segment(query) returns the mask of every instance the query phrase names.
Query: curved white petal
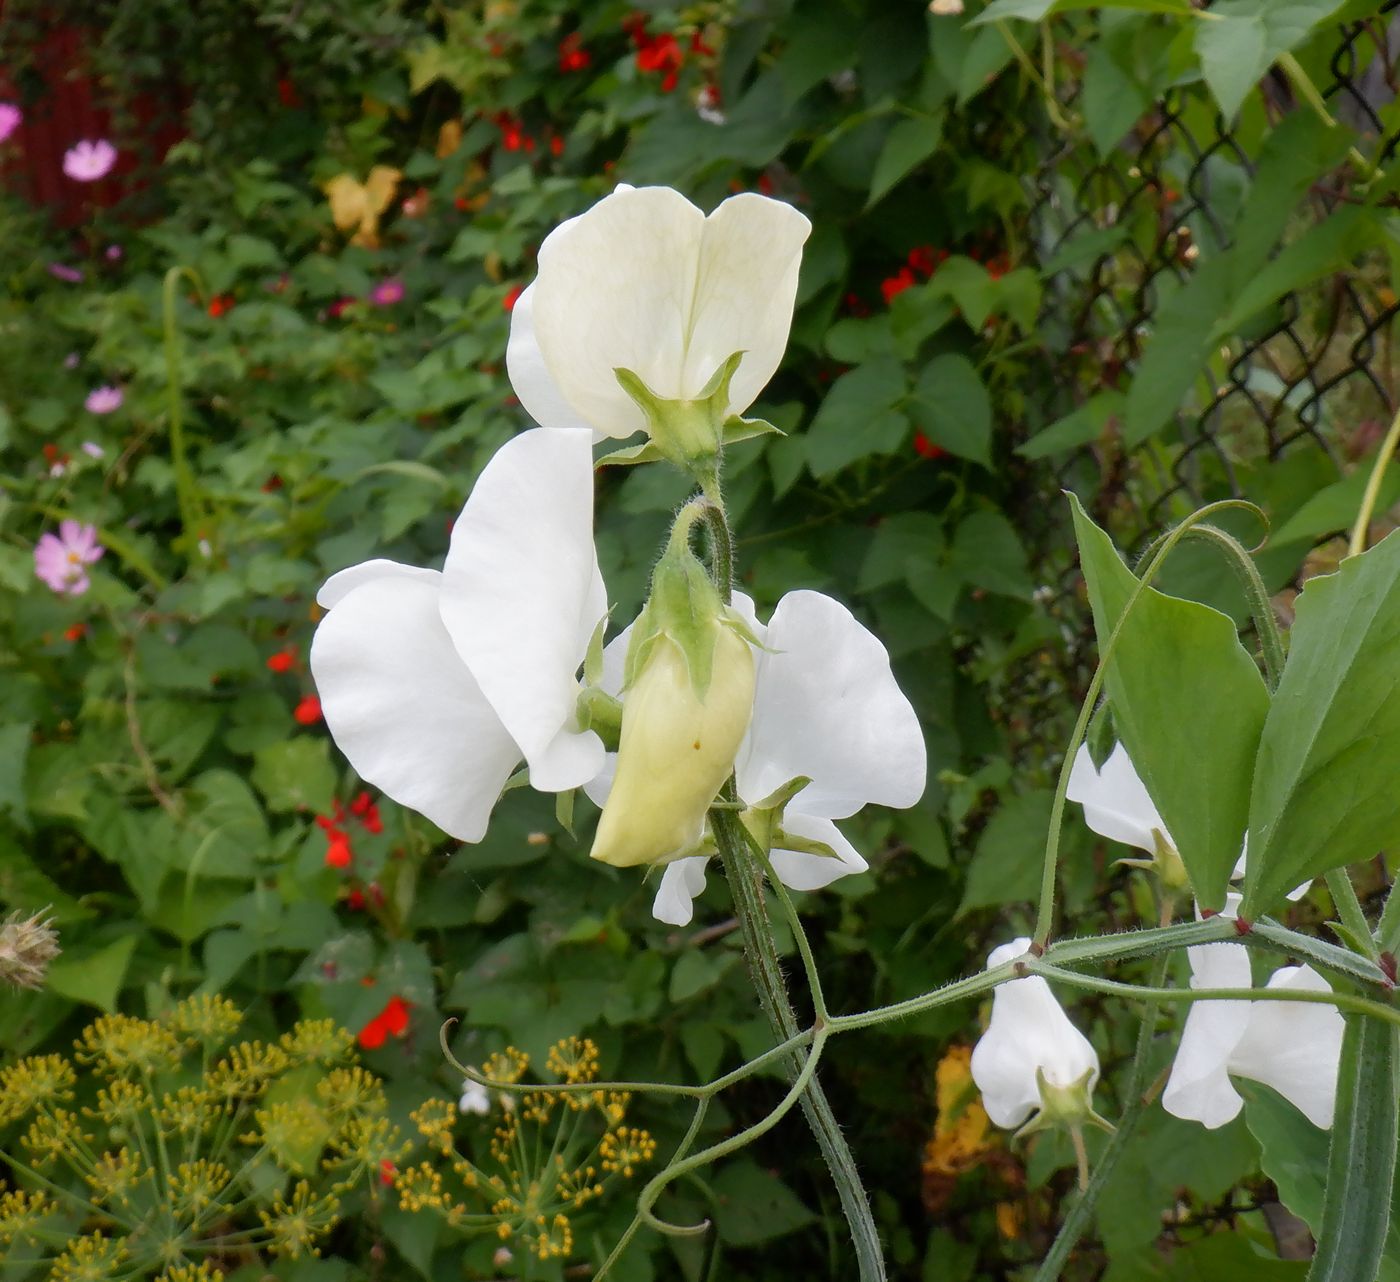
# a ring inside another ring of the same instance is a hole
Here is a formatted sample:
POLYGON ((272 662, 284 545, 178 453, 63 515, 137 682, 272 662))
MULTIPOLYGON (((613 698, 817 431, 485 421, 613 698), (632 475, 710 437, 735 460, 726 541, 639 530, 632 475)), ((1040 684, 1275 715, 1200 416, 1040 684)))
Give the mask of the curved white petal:
MULTIPOLYGON (((1198 1121, 1211 1130, 1227 1123, 1239 1113, 1243 1101, 1229 1080, 1229 1061, 1245 1034, 1252 1004, 1247 1001, 1199 1001, 1190 1008, 1168 1082, 1161 1099, 1165 1110, 1178 1118, 1198 1121)), ((1223 943, 1199 946, 1187 949, 1192 971, 1191 988, 1249 988, 1252 983, 1248 951, 1243 945, 1223 943)))
POLYGON ((679 927, 688 925, 693 917, 693 900, 703 893, 706 885, 705 868, 708 862, 707 856, 689 856, 672 861, 665 867, 652 909, 654 919, 679 927))
POLYGON ((1100 835, 1151 853, 1155 850, 1154 830, 1160 831, 1169 844, 1175 844, 1123 746, 1117 743, 1101 770, 1095 770, 1087 745, 1081 745, 1074 760, 1066 794, 1068 799, 1083 805, 1085 821, 1089 828, 1100 835))
POLYGON ((367 566, 354 567, 331 593, 335 603, 316 629, 309 655, 323 714, 336 743, 362 778, 464 842, 481 840, 492 809, 521 754, 457 654, 438 612, 440 575, 388 562, 373 562, 380 570, 369 576, 367 566))
POLYGON ((730 384, 729 412, 742 413, 756 398, 777 370, 789 337, 803 246, 811 231, 810 221, 792 206, 758 194, 744 193, 725 200, 705 221, 682 382, 691 397, 700 391, 723 362, 739 350, 745 353, 730 384))
MULTIPOLYGON (((1334 1006, 1322 1004, 1258 1001, 1251 1003, 1248 1023, 1228 1062, 1229 1072, 1266 1084, 1290 1101, 1316 1126, 1328 1130, 1332 1124, 1344 1021, 1334 1006)), ((1269 979, 1267 988, 1328 992, 1332 989, 1324 978, 1309 966, 1291 966, 1278 969, 1269 979)))
POLYGON ((616 381, 615 368, 630 368, 661 399, 689 398, 701 389, 684 382, 686 337, 706 219, 699 209, 670 188, 618 189, 583 214, 556 228, 541 245, 531 317, 537 342, 552 381, 577 415, 604 436, 625 437, 646 428, 646 417, 616 381))
POLYGON ((440 586, 442 577, 439 571, 407 565, 383 558, 377 558, 341 570, 327 579, 317 593, 316 602, 325 609, 331 609, 355 588, 365 583, 390 576, 404 577, 431 584, 436 591, 440 586))
POLYGON ((583 428, 587 426, 569 404, 550 374, 536 340, 533 319, 533 298, 535 287, 533 283, 520 294, 512 310, 506 358, 507 370, 513 389, 527 413, 542 427, 558 429, 583 428))
POLYGON ((794 777, 807 776, 813 781, 794 799, 802 813, 828 819, 846 818, 870 803, 902 808, 915 804, 925 787, 926 757, 922 732, 914 709, 896 684, 884 646, 844 606, 823 594, 803 589, 785 595, 777 606, 764 639, 767 650, 759 652, 752 726, 735 764, 739 793, 746 802, 758 802, 794 777))
MULTIPOLYGON (((1041 1103, 1036 1070, 1053 1086, 1070 1086, 1088 1072, 1090 1088, 1098 1079, 1099 1063, 1092 1045, 1070 1022, 1046 982, 1036 975, 999 985, 994 991, 992 1012, 988 1027, 973 1050, 970 1073, 981 1094, 989 1118, 999 1127, 1018 1127, 1041 1103)), ((1021 938, 995 949, 988 958, 988 969, 1021 956, 1030 944, 1029 938, 1021 938)))
POLYGON ((789 850, 775 845, 770 857, 774 872, 785 885, 794 890, 809 891, 823 888, 843 876, 866 871, 869 865, 833 823, 829 820, 802 814, 789 807, 783 815, 783 828, 794 835, 826 843, 836 852, 836 858, 789 850))
POLYGON ((529 764, 531 785, 545 792, 578 786, 599 772, 604 748, 595 733, 576 731, 577 671, 595 627, 607 609, 592 538, 593 475, 590 439, 582 430, 533 429, 507 442, 487 464, 455 525, 444 570, 441 615, 456 649, 529 764))

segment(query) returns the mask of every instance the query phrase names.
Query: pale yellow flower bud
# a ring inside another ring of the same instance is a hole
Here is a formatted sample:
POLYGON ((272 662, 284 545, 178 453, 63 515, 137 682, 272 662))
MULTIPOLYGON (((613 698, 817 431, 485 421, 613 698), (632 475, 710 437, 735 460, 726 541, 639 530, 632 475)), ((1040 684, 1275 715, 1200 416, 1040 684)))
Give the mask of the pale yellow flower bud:
POLYGON ((750 644, 729 627, 717 621, 711 675, 705 696, 697 694, 682 649, 666 635, 659 636, 624 699, 617 772, 595 836, 591 857, 616 867, 656 862, 685 851, 700 839, 707 810, 729 775, 752 714, 755 664, 750 644))

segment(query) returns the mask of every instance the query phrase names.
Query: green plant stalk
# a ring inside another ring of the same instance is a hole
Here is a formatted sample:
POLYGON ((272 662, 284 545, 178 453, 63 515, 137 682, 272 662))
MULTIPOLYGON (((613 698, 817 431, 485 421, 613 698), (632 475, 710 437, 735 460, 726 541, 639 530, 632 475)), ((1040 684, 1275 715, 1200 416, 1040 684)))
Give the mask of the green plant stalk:
POLYGON ((189 465, 183 427, 183 400, 180 382, 180 361, 179 336, 176 321, 176 291, 180 277, 186 275, 197 290, 202 289, 202 283, 193 269, 183 266, 174 266, 165 273, 162 291, 163 334, 167 382, 168 427, 177 501, 188 560, 193 561, 192 553, 200 537, 201 513, 197 486, 189 465))
MULTIPOLYGON (((1113 1134, 1101 1155, 1088 1185, 1069 1211, 1048 1253, 1034 1275, 1033 1282, 1057 1282, 1070 1254, 1087 1228, 1098 1199, 1111 1176, 1148 1103, 1146 1084, 1147 1062, 1158 1012, 1158 1003, 1149 1000, 1144 1010, 1128 1080, 1126 1103, 1113 1134)), ((1165 982, 1169 958, 1164 955, 1158 959, 1153 972, 1153 986, 1160 988, 1165 982)))
POLYGON ((1371 927, 1366 918, 1353 884, 1345 868, 1334 868, 1325 873, 1325 880, 1342 925, 1346 930, 1349 942, 1354 941, 1356 948, 1373 960, 1378 960, 1380 951, 1374 940, 1371 927))
MULTIPOLYGON (((751 973, 763 1009, 777 1037, 785 1040, 797 1033, 796 1017, 789 1001, 763 897, 763 874, 748 854, 737 817, 726 811, 713 812, 712 821, 721 859, 729 883, 751 973)), ((803 1111, 832 1174, 852 1235, 861 1282, 883 1282, 886 1277, 878 1233, 855 1162, 830 1105, 815 1077, 810 1076, 800 1097, 803 1111)), ((806 1069, 797 1058, 789 1055, 785 1069, 794 1082, 806 1069)), ((825 1037, 826 1027, 816 1030, 825 1037)))
POLYGON ((1389 465, 1400 444, 1400 411, 1393 419, 1372 467, 1359 511, 1351 532, 1348 548, 1348 556, 1360 555, 1366 548, 1369 527, 1374 515, 1382 484, 1389 465))

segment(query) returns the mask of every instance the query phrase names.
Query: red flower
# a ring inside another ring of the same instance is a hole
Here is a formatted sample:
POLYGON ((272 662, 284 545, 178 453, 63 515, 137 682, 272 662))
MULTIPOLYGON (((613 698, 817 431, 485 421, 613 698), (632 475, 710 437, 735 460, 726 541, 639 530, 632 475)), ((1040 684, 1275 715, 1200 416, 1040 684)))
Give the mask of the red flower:
POLYGON ((80 621, 73 624, 68 627, 63 634, 65 639, 71 642, 75 642, 83 637, 86 631, 86 624, 80 621))
POLYGON ((592 62, 591 55, 581 44, 582 38, 580 32, 574 32, 563 38, 559 46, 559 68, 563 74, 585 70, 592 62))
POLYGON ((1007 254, 1001 253, 988 260, 985 265, 988 276, 993 280, 998 280, 1010 270, 1011 264, 1007 254))
POLYGON ((303 104, 296 87, 289 77, 281 76, 277 83, 278 98, 282 106, 291 109, 298 108, 303 104))
POLYGON ((278 474, 274 473, 267 478, 260 488, 262 493, 271 493, 281 489, 283 486, 282 478, 278 474))
POLYGON ((302 698, 296 706, 293 712, 294 719, 302 726, 311 726, 322 720, 322 712, 320 700, 316 695, 307 695, 302 698))
POLYGON ((350 806, 350 813, 359 819, 363 826, 371 833, 378 834, 382 832, 383 826, 377 806, 367 791, 361 791, 350 806))
POLYGON ((881 291, 887 305, 891 303, 896 296, 917 283, 913 270, 907 266, 902 268, 895 275, 884 280, 881 285, 881 291))
POLYGON ((946 451, 934 443, 921 431, 916 431, 912 446, 917 454, 926 459, 934 460, 945 456, 946 451))
POLYGON ((388 1187, 393 1185, 396 1174, 396 1165, 390 1158, 381 1159, 379 1179, 382 1186, 388 1187))
POLYGON ((236 301, 234 295, 230 293, 224 293, 213 297, 207 307, 207 313, 212 318, 220 318, 234 307, 236 301))
POLYGON ((930 245, 917 246, 911 250, 906 260, 907 264, 915 273, 924 278, 930 277, 940 263, 948 257, 948 252, 944 250, 936 250, 930 245))
POLYGON ((352 911, 363 911, 366 906, 366 900, 363 891, 357 887, 352 887, 345 896, 346 907, 352 911))
POLYGON ((702 32, 698 30, 691 36, 690 47, 690 52, 713 57, 715 52, 713 48, 708 45, 703 38, 702 32))
POLYGON ((391 997, 381 1012, 370 1020, 359 1032, 357 1040, 363 1049, 372 1050, 383 1046, 389 1035, 401 1038, 407 1033, 411 1006, 398 995, 391 997))
POLYGON ((502 300, 502 308, 508 313, 512 311, 516 303, 524 290, 524 286, 517 284, 509 289, 502 300))
POLYGON ((564 139, 560 136, 556 135, 550 139, 549 145, 551 153, 557 157, 563 154, 565 147, 564 139))
POLYGON ((343 870, 351 866, 353 854, 347 834, 340 830, 335 829, 328 832, 328 844, 324 859, 327 867, 343 870))
POLYGON ((329 318, 337 319, 348 309, 354 306, 359 300, 352 296, 344 296, 329 305, 326 310, 326 314, 329 318))
POLYGON ((661 89, 664 93, 673 92, 678 82, 678 73, 684 59, 684 54, 674 35, 667 33, 657 36, 643 35, 637 42, 636 65, 642 73, 664 72, 661 89))
POLYGON ((519 151, 525 146, 526 138, 520 121, 506 112, 501 112, 495 118, 495 122, 500 130, 502 137, 502 144, 507 151, 519 151))
POLYGON ((269 656, 266 662, 267 669, 275 673, 286 673, 294 666, 296 658, 296 651, 294 647, 288 647, 269 656))

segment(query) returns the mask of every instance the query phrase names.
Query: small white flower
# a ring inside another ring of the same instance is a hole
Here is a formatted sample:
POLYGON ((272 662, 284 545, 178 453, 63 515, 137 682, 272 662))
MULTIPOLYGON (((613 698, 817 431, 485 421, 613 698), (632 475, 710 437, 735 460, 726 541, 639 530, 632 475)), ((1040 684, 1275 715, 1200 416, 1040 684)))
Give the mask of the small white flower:
POLYGON ((471 1114, 483 1116, 489 1114, 492 1106, 490 1093, 487 1087, 471 1079, 464 1079, 459 1105, 459 1111, 464 1114, 471 1114))
MULTIPOLYGON (((863 871, 869 866, 832 821, 850 817, 868 803, 906 809, 917 802, 925 787, 926 753, 918 717, 895 681, 884 646, 842 604, 820 593, 804 590, 784 595, 766 626, 758 621, 750 598, 736 592, 733 604, 763 648, 756 652, 754 714, 734 766, 739 797, 750 806, 761 802, 795 777, 812 780, 786 805, 781 826, 790 834, 828 845, 837 857, 779 848, 770 854, 774 871, 785 885, 804 892, 821 888, 842 876, 863 871)), ((653 906, 653 916, 671 925, 688 925, 693 916, 693 900, 705 887, 706 856, 690 856, 667 864, 653 906)), ((627 637, 625 632, 605 650, 604 689, 618 690, 627 637)), ((612 781, 608 771, 587 790, 600 805, 612 781)))
POLYGON ((455 524, 443 571, 374 560, 340 571, 323 585, 317 601, 329 611, 317 628, 309 656, 327 724, 337 744, 361 777, 463 841, 480 841, 503 786, 522 758, 529 764, 531 785, 545 792, 577 787, 599 771, 605 754, 597 734, 577 730, 578 671, 592 633, 607 609, 592 539, 592 457, 587 433, 535 430, 508 441, 488 463, 455 524))
POLYGON ((538 276, 513 305, 507 364, 510 380, 524 408, 542 427, 590 426, 598 437, 625 438, 648 427, 644 413, 616 381, 615 369, 630 369, 661 400, 693 400, 725 362, 738 351, 745 353, 730 384, 728 414, 742 414, 775 373, 788 341, 802 249, 811 223, 792 206, 753 193, 727 199, 708 217, 675 190, 662 187, 633 188, 623 185, 584 213, 560 224, 540 245, 538 276))
MULTIPOLYGON (((1017 1128, 1044 1103, 1040 1084, 1063 1091, 1083 1085, 1086 1104, 1099 1075, 1099 1062, 1094 1048, 1069 1020, 1043 977, 1028 976, 1002 984, 994 990, 992 1012, 988 1027, 976 1045, 971 1058, 971 1075, 982 1095, 987 1115, 998 1127, 1017 1128)), ((1024 936, 999 947, 988 956, 989 970, 1024 955, 1031 941, 1024 936)))
POLYGON ((1072 767, 1066 797, 1083 805, 1085 821, 1089 828, 1100 835, 1151 853, 1155 851, 1157 833, 1173 850, 1176 845, 1121 742, 1116 744, 1101 769, 1096 769, 1087 745, 1080 745, 1072 767))

